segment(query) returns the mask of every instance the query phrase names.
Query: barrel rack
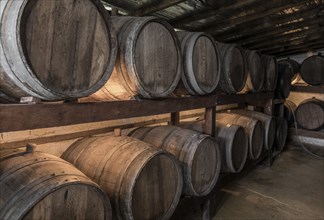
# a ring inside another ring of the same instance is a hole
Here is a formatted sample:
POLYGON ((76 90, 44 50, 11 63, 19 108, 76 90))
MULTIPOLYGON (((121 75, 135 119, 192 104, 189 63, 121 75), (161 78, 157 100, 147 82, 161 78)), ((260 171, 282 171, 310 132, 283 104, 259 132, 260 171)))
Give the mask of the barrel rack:
MULTIPOLYGON (((158 100, 134 100, 120 101, 100 102, 78 103, 73 102, 57 103, 48 103, 44 102, 36 104, 0 104, 0 133, 34 129, 55 127, 85 123, 95 122, 118 119, 122 119, 170 113, 172 118, 169 123, 175 125, 179 124, 181 111, 191 110, 205 108, 205 118, 206 122, 205 133, 214 136, 216 127, 215 122, 216 106, 236 104, 240 107, 253 106, 254 110, 262 111, 267 114, 274 115, 276 106, 283 101, 274 99, 274 93, 270 92, 257 93, 226 95, 222 94, 194 97, 169 98, 158 100)), ((187 203, 199 205, 202 209, 203 219, 209 219, 209 196, 219 192, 224 185, 243 174, 262 161, 265 161, 265 165, 271 166, 273 159, 281 152, 274 152, 271 150, 264 150, 259 159, 255 161, 248 161, 246 164, 242 174, 221 175, 219 180, 213 192, 208 196, 196 198, 183 198, 180 202, 180 209, 177 208, 175 215, 181 212, 181 204, 187 203)), ((0 150, 5 148, 0 145, 0 150)))

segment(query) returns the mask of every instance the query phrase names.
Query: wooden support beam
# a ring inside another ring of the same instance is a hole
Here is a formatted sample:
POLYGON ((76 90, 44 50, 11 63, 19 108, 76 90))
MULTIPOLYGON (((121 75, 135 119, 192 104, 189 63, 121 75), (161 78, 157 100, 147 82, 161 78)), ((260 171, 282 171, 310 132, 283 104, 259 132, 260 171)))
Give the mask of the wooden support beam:
POLYGON ((155 2, 145 5, 141 6, 140 8, 132 12, 129 12, 129 15, 134 16, 141 16, 150 14, 164 9, 180 3, 186 1, 184 0, 160 0, 156 1, 153 1, 155 2))
POLYGON ((215 123, 216 117, 216 107, 214 106, 212 107, 206 108, 205 113, 205 128, 204 133, 209 135, 213 137, 215 137, 216 121, 215 123))
POLYGON ((313 52, 321 49, 322 51, 324 48, 324 44, 322 43, 320 44, 303 48, 297 48, 299 49, 294 48, 290 50, 286 50, 279 52, 268 53, 270 54, 268 55, 272 55, 278 57, 284 57, 294 55, 303 54, 309 52, 313 52))
POLYGON ((215 8, 211 7, 212 8, 205 8, 201 10, 198 10, 180 17, 175 18, 169 21, 174 27, 179 28, 183 27, 183 25, 187 24, 204 19, 205 19, 211 16, 220 15, 231 14, 231 13, 240 11, 243 7, 252 6, 250 7, 256 6, 262 3, 264 1, 260 0, 242 0, 238 1, 235 1, 234 4, 219 7, 215 8))
POLYGON ((178 112, 172 112, 171 115, 171 124, 175 126, 179 125, 180 123, 180 113, 178 112))
POLYGON ((292 41, 291 43, 280 47, 276 47, 266 50, 261 50, 262 53, 268 54, 272 54, 285 53, 293 51, 303 50, 303 51, 312 49, 314 47, 319 46, 324 44, 322 37, 324 37, 324 35, 322 35, 317 38, 313 39, 309 38, 296 40, 297 41, 292 41))
POLYGON ((324 19, 321 17, 309 19, 306 20, 289 24, 286 24, 278 27, 274 27, 267 30, 265 30, 256 35, 251 36, 243 40, 235 41, 231 43, 236 43, 245 46, 251 45, 256 43, 266 41, 274 35, 280 34, 291 30, 310 26, 318 24, 319 25, 323 25, 323 20, 324 19))
POLYGON ((291 39, 303 38, 301 37, 305 38, 313 36, 321 36, 324 32, 318 25, 313 26, 309 27, 309 29, 297 29, 296 32, 293 32, 277 36, 273 36, 271 40, 267 41, 265 41, 253 44, 249 48, 249 49, 258 50, 264 50, 271 49, 276 47, 279 48, 288 44, 293 40, 291 39))
POLYGON ((274 27, 275 25, 282 24, 303 18, 308 17, 315 17, 320 11, 324 9, 324 4, 319 6, 318 5, 314 6, 306 7, 306 9, 301 9, 300 11, 294 12, 290 14, 277 14, 270 16, 265 17, 255 20, 251 22, 246 22, 237 26, 225 30, 221 30, 215 32, 215 39, 220 40, 228 41, 236 39, 238 40, 244 37, 249 36, 252 34, 257 34, 261 31, 262 32, 264 28, 274 27))
POLYGON ((305 4, 306 1, 295 0, 291 1, 275 0, 271 0, 273 1, 267 1, 262 4, 263 7, 261 9, 257 10, 252 14, 249 14, 245 16, 234 17, 226 19, 220 22, 211 24, 207 24, 202 27, 200 27, 196 30, 206 32, 210 34, 215 34, 218 30, 237 25, 248 22, 268 16, 279 12, 286 9, 304 4, 305 4))

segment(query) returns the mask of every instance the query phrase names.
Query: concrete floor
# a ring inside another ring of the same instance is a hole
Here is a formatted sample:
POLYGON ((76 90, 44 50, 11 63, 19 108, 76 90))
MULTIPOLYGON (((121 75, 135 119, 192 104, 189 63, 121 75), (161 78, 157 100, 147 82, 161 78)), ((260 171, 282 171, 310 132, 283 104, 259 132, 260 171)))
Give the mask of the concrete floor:
POLYGON ((305 220, 320 219, 324 219, 324 160, 315 158, 303 152, 300 147, 296 147, 289 145, 287 149, 277 158, 271 168, 259 165, 245 176, 222 189, 211 201, 211 216, 213 220, 220 220, 251 219, 255 220, 280 219, 305 220))

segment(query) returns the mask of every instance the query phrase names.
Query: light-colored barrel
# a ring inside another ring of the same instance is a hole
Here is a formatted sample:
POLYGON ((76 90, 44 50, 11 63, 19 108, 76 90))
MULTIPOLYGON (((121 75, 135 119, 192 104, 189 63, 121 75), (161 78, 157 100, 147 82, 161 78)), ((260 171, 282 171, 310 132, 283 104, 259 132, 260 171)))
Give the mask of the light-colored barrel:
POLYGON ((220 66, 219 53, 214 40, 213 37, 206 33, 198 32, 176 32, 181 44, 182 58, 182 64, 181 81, 174 93, 179 96, 188 94, 195 95, 204 95, 212 93, 216 88, 218 84, 220 76, 220 66))
POLYGON ((157 127, 152 127, 138 128, 127 134, 130 136, 136 138, 160 148, 174 155, 180 162, 182 166, 184 178, 184 183, 183 194, 193 196, 201 196, 209 194, 215 185, 220 172, 220 156, 218 144, 210 137, 194 131, 174 126, 159 126, 157 127))
POLYGON ((216 116, 217 120, 216 123, 220 123, 228 125, 232 125, 232 124, 236 125, 241 126, 244 128, 246 133, 247 133, 249 145, 248 158, 249 159, 255 160, 259 158, 262 152, 263 148, 264 139, 264 135, 262 123, 258 120, 253 119, 248 117, 237 114, 231 113, 217 113, 216 116))
POLYGON ((220 53, 220 59, 221 71, 219 85, 222 90, 227 93, 231 94, 240 92, 244 87, 246 82, 247 76, 247 65, 244 59, 245 59, 243 49, 237 45, 233 44, 229 44, 217 43, 217 46, 220 53))
POLYGON ((0 151, 0 219, 47 219, 51 220, 62 219, 74 219, 78 220, 91 219, 111 219, 112 216, 110 203, 106 194, 92 181, 81 172, 69 163, 55 156, 39 152, 11 151, 0 151))
MULTIPOLYGON (((229 125, 220 123, 216 123, 216 131, 215 136, 219 142, 221 158, 221 172, 226 173, 236 173, 240 172, 243 168, 245 164, 247 158, 248 150, 248 138, 245 131, 243 127, 236 125, 229 125)), ((183 123, 181 126, 199 132, 204 132, 205 123, 203 120, 199 120, 199 121, 183 123)))
POLYGON ((64 0, 31 1, 27 0, 1 0, 0 13, 1 32, 0 37, 0 91, 16 101, 25 96, 31 96, 46 100, 55 100, 75 98, 87 96, 101 88, 106 82, 110 76, 116 59, 117 49, 117 42, 116 35, 111 26, 109 14, 97 0, 80 0, 76 1, 64 0))
POLYGON ((246 84, 246 90, 248 90, 253 92, 257 92, 262 91, 265 78, 265 69, 263 63, 262 58, 260 53, 256 51, 245 50, 246 61, 248 68, 248 74, 246 84))
POLYGON ((277 63, 274 57, 265 55, 262 55, 262 59, 264 64, 265 72, 264 86, 263 86, 265 91, 274 91, 276 88, 278 75, 277 68, 277 63))
POLYGON ((181 72, 181 49, 175 32, 171 25, 161 19, 153 17, 140 17, 112 16, 112 23, 118 34, 119 46, 116 64, 112 74, 109 80, 103 88, 89 98, 96 100, 119 99, 129 99, 135 96, 151 99, 165 97, 172 93, 178 84, 181 72))
POLYGON ((311 98, 303 101, 298 106, 295 113, 297 122, 300 127, 307 130, 321 130, 324 126, 324 101, 315 98, 311 98))
POLYGON ((118 219, 133 219, 138 220, 161 219, 168 219, 174 211, 180 198, 183 182, 181 169, 179 164, 173 156, 151 145, 130 137, 118 137, 106 136, 104 137, 94 137, 81 139, 73 144, 63 153, 62 158, 72 163, 90 178, 99 184, 102 188, 109 196, 118 219))
POLYGON ((264 145, 265 149, 271 149, 273 146, 274 141, 275 137, 275 133, 276 127, 275 120, 272 116, 259 112, 255 111, 241 110, 233 110, 235 109, 229 111, 231 112, 242 115, 247 116, 260 121, 263 125, 264 135, 264 145))
POLYGON ((300 74, 303 80, 308 84, 314 86, 324 85, 324 56, 320 54, 316 55, 306 58, 301 65, 300 74))
POLYGON ((275 143, 277 150, 281 151, 284 149, 286 142, 288 131, 288 123, 286 119, 285 118, 277 117, 275 118, 276 122, 276 128, 275 143))

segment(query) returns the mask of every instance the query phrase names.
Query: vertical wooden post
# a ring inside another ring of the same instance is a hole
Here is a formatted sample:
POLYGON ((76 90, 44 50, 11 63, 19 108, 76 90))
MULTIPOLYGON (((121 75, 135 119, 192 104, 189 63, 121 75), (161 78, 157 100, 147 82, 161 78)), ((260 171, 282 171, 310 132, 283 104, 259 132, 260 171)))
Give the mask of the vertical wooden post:
POLYGON ((178 112, 172 112, 171 115, 171 125, 178 126, 180 123, 180 113, 178 112))
POLYGON ((216 120, 216 107, 214 106, 205 109, 205 128, 204 133, 209 135, 213 137, 215 137, 216 125, 215 118, 216 120))

